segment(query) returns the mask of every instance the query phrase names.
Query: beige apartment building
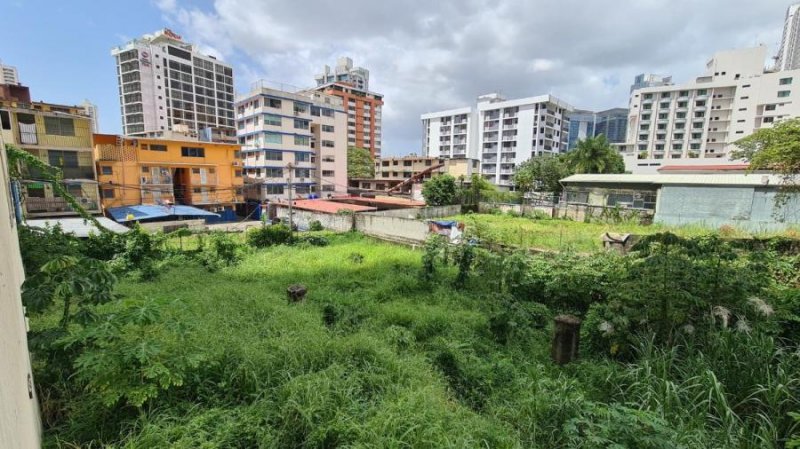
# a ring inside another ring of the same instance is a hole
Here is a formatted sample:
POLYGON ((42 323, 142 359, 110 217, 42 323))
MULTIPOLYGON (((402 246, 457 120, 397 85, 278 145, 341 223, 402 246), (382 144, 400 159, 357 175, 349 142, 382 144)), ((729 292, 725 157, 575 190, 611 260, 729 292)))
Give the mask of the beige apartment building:
POLYGON ((311 198, 347 194, 347 116, 341 99, 316 91, 289 91, 268 87, 267 83, 259 82, 247 93, 238 97, 236 105, 237 134, 242 148, 243 165, 245 180, 245 197, 250 200, 267 201, 283 200, 289 198, 290 190, 293 198, 311 198))
POLYGON ((349 178, 349 188, 364 190, 386 191, 394 189, 398 193, 410 193, 412 185, 424 182, 434 176, 447 173, 459 180, 469 181, 471 175, 479 173, 479 159, 461 158, 431 157, 411 155, 402 157, 391 157, 375 160, 375 178, 349 178))

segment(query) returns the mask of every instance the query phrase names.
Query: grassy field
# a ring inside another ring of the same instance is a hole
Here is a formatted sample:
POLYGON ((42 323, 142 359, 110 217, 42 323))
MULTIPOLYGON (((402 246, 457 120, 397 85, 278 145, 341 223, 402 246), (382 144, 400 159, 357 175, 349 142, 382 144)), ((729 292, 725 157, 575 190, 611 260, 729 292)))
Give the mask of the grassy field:
MULTIPOLYGON (((650 225, 640 225, 629 221, 617 224, 597 223, 588 223, 556 219, 536 219, 500 214, 466 214, 449 218, 465 222, 468 231, 484 240, 512 245, 550 250, 589 252, 602 248, 601 235, 606 232, 645 235, 668 231, 686 237, 705 235, 721 231, 697 226, 671 227, 656 224, 650 225)), ((722 234, 727 237, 750 237, 751 234, 730 228, 722 229, 722 234)))

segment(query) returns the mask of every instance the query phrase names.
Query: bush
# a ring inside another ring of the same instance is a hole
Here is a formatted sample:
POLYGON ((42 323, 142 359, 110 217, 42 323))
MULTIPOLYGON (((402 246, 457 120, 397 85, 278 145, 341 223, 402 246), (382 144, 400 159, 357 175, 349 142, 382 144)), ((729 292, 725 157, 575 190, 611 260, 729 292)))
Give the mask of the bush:
POLYGON ((309 226, 309 230, 312 231, 322 231, 325 229, 324 228, 320 221, 316 220, 310 222, 309 226))
POLYGON ((303 244, 311 246, 323 247, 329 245, 329 241, 326 237, 320 236, 310 235, 306 235, 300 237, 296 239, 295 243, 299 244, 303 244))
POLYGON ((237 264, 241 259, 240 248, 242 247, 230 236, 221 232, 212 232, 209 237, 207 245, 204 246, 198 257, 202 265, 206 267, 209 271, 216 271, 221 268, 237 264))
POLYGON ((292 243, 293 239, 293 235, 288 226, 281 224, 276 225, 264 226, 247 231, 247 241, 249 245, 258 248, 263 248, 271 246, 292 243))

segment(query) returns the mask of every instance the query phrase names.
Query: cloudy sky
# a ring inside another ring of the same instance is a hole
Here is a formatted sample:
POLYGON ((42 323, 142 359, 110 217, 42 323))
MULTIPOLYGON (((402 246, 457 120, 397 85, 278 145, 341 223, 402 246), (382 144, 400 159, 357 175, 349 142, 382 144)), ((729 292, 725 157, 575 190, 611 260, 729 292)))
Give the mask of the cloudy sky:
POLYGON ((325 63, 333 66, 338 56, 347 55, 371 72, 370 89, 385 94, 383 151, 385 155, 420 152, 420 113, 469 105, 481 93, 500 92, 510 98, 550 93, 584 110, 626 106, 629 87, 635 74, 646 72, 672 75, 680 82, 700 74, 708 57, 716 50, 765 44, 773 54, 779 42, 787 0, 617 0, 613 2, 566 0, 553 1, 535 0, 382 0, 317 1, 255 0, 104 2, 77 0, 74 7, 43 8, 53 2, 0 0, 0 8, 9 13, 11 26, 0 32, 0 57, 7 63, 20 66, 23 79, 29 78, 36 98, 80 103, 85 96, 100 104, 102 131, 118 133, 120 126, 113 65, 108 48, 129 38, 167 26, 203 48, 234 65, 238 89, 246 90, 252 81, 264 79, 306 88, 325 63), (32 29, 49 30, 53 34, 20 42, 19 35, 32 29), (53 59, 66 65, 53 73, 53 59), (61 23, 71 16, 83 23, 61 23), (54 39, 63 27, 63 41, 54 39), (81 64, 82 70, 71 70, 72 64, 81 64))

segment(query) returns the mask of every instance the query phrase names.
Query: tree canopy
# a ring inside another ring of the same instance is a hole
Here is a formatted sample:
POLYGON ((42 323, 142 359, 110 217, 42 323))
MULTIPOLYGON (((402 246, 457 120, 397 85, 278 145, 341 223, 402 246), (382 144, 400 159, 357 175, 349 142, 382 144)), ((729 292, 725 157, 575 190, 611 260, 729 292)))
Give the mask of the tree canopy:
POLYGON ((732 158, 743 159, 749 162, 749 170, 771 170, 783 176, 785 182, 777 199, 777 205, 784 203, 789 199, 789 193, 800 193, 800 184, 797 179, 800 174, 800 117, 776 123, 772 128, 762 128, 749 136, 738 140, 735 144, 739 149, 731 154, 732 158))
POLYGON ((454 177, 448 174, 440 174, 432 178, 423 184, 422 194, 426 202, 430 206, 439 206, 456 204, 459 198, 457 185, 454 177))
POLYGON ((347 157, 347 172, 348 178, 374 178, 374 160, 369 150, 357 147, 349 147, 347 157))
POLYGON ((566 155, 572 173, 604 174, 602 173, 624 173, 625 169, 623 158, 610 144, 605 136, 601 135, 594 137, 588 137, 579 141, 576 148, 566 155))
POLYGON ((561 191, 562 187, 559 181, 572 173, 571 168, 567 165, 566 155, 560 156, 546 156, 534 157, 520 164, 514 176, 514 183, 518 191, 526 192, 537 190, 557 193, 561 191))

